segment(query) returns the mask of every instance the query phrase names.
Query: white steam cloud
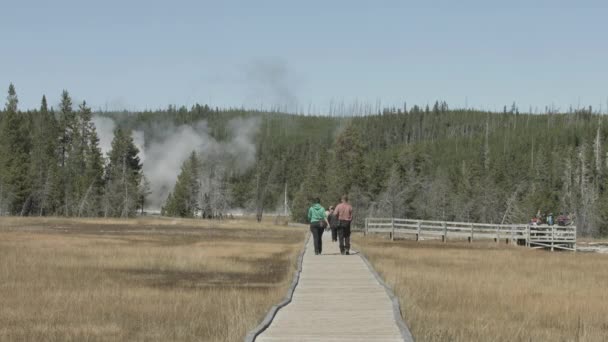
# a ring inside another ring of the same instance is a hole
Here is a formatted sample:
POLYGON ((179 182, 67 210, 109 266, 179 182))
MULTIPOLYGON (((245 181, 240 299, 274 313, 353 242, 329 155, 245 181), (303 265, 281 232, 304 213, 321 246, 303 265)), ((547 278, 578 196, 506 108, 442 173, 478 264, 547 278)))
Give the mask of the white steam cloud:
MULTIPOLYGON (((146 138, 144 132, 138 129, 132 132, 134 143, 140 150, 140 158, 143 163, 143 172, 150 183, 151 193, 147 200, 147 209, 158 210, 164 203, 168 195, 172 191, 183 162, 195 151, 202 157, 203 163, 218 164, 225 164, 229 160, 234 173, 243 173, 255 163, 256 148, 254 138, 259 129, 259 120, 255 118, 242 119, 238 118, 228 121, 227 128, 229 138, 225 141, 218 141, 212 137, 206 121, 201 121, 192 126, 188 125, 175 126, 170 124, 155 124, 148 131, 153 139, 146 138)), ((93 120, 97 128, 100 139, 100 145, 105 156, 111 148, 111 143, 116 125, 110 118, 96 117, 93 120)))
POLYGON ((97 133, 100 140, 99 145, 104 156, 111 150, 111 145, 113 138, 114 128, 115 130, 116 126, 115 122, 111 119, 106 117, 99 116, 95 116, 91 119, 96 128, 97 133))
POLYGON ((143 132, 139 131, 132 131, 132 135, 133 141, 135 145, 139 150, 139 156, 141 161, 144 162, 146 157, 145 148, 145 137, 143 132))
POLYGON ((248 119, 234 119, 228 122, 227 126, 230 134, 230 140, 219 142, 211 136, 206 122, 202 121, 192 126, 183 125, 178 127, 158 126, 154 128, 155 134, 155 140, 148 143, 143 151, 144 159, 144 173, 150 182, 152 193, 148 201, 148 206, 153 209, 160 208, 172 190, 183 163, 189 156, 193 150, 200 154, 204 163, 219 163, 228 159, 234 160, 234 171, 240 173, 252 166, 255 161, 256 148, 253 140, 259 128, 259 120, 252 118, 248 119))

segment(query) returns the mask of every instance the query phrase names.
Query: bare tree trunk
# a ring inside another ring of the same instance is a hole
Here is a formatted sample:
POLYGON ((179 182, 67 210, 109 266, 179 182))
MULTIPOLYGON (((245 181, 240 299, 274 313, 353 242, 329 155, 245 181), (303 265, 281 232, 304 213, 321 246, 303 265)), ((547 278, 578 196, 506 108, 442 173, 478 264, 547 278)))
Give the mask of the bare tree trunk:
POLYGON ((257 222, 261 222, 263 213, 263 198, 262 191, 263 193, 261 182, 261 173, 258 169, 258 173, 256 177, 256 218, 257 222))
POLYGON ((104 199, 104 218, 107 218, 109 214, 110 209, 109 198, 108 200, 107 195, 108 197, 107 192, 104 199))
POLYGON ((580 169, 579 182, 580 202, 577 216, 581 227, 580 233, 583 235, 594 235, 597 231, 597 217, 594 209, 597 203, 598 193, 593 183, 589 184, 589 174, 588 176, 589 168, 585 156, 586 144, 583 144, 579 150, 579 161, 580 169))
POLYGON ((288 215, 288 210, 287 193, 287 182, 285 182, 284 195, 284 216, 287 217, 288 215))
POLYGON ((30 209, 31 209, 32 195, 33 194, 30 194, 22 206, 22 211, 21 209, 20 216, 22 217, 29 213, 30 209))
POLYGON ((488 171, 490 166, 490 159, 489 138, 489 117, 486 121, 485 135, 484 152, 484 167, 486 171, 488 171))
POLYGON ((507 200, 507 204, 505 212, 501 221, 501 224, 504 224, 506 220, 510 215, 512 210, 514 207, 518 195, 521 190, 521 186, 517 186, 515 190, 507 200))
POLYGON ((40 201, 39 216, 43 215, 46 204, 50 190, 51 184, 51 173, 47 171, 47 175, 43 190, 41 196, 40 201))
POLYGON ((535 168, 534 167, 534 138, 532 140, 531 158, 531 169, 535 168))
POLYGON ((2 182, 0 182, 0 216, 3 216, 3 204, 4 194, 4 187, 2 182))
POLYGON ((64 216, 69 216, 68 201, 68 196, 67 185, 64 185, 67 187, 64 190, 65 199, 64 200, 64 216))
POLYGON ((93 183, 94 185, 93 181, 90 186, 88 188, 80 203, 78 213, 78 217, 82 217, 82 213, 85 204, 88 204, 88 197, 93 187, 93 183))
POLYGON ((563 192, 561 199, 561 205, 562 209, 566 209, 566 208, 570 209, 572 205, 572 159, 568 158, 565 165, 564 169, 563 192))
POLYGON ((595 161, 596 170, 598 175, 600 174, 601 170, 601 140, 600 133, 601 125, 601 121, 599 121, 597 129, 594 147, 595 161))
POLYGON ((123 173, 122 171, 123 177, 123 182, 125 190, 124 205, 123 212, 121 216, 125 218, 129 217, 128 216, 128 207, 129 203, 128 198, 128 184, 126 174, 126 156, 123 156, 123 173))
POLYGON ((201 219, 205 219, 205 214, 206 216, 205 210, 204 191, 203 192, 202 181, 202 176, 199 176, 199 187, 200 191, 199 193, 200 197, 201 219))

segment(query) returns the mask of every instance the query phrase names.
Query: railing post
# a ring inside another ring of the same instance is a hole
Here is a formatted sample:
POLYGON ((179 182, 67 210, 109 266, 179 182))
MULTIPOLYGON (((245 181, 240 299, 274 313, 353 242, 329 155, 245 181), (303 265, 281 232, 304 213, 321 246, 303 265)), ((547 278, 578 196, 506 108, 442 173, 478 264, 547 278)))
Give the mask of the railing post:
POLYGON ((444 243, 445 242, 447 241, 447 225, 445 221, 444 220, 442 224, 443 230, 443 235, 442 239, 444 243))
POLYGON ((368 218, 366 217, 364 222, 365 222, 364 226, 364 230, 363 235, 365 236, 367 235, 368 225, 368 218))
POLYGON ((472 223, 470 224, 471 234, 469 238, 469 243, 472 243, 473 242, 474 234, 474 224, 472 223))
POLYGON ((500 239, 500 225, 497 225, 496 228, 496 235, 495 242, 498 243, 499 243, 500 239))
POLYGON ((555 228, 552 224, 551 229, 551 250, 553 253, 554 249, 555 232, 555 228))
POLYGON ((574 252, 576 252, 576 248, 577 234, 577 230, 575 225, 573 228, 574 237, 574 241, 573 246, 574 252))
POLYGON ((530 242, 530 225, 526 225, 526 245, 529 249, 531 245, 530 242))
POLYGON ((416 241, 419 241, 420 240, 421 230, 421 222, 419 219, 417 222, 417 228, 416 241))
POLYGON ((394 218, 391 218, 391 241, 394 241, 395 226, 394 225, 394 218))

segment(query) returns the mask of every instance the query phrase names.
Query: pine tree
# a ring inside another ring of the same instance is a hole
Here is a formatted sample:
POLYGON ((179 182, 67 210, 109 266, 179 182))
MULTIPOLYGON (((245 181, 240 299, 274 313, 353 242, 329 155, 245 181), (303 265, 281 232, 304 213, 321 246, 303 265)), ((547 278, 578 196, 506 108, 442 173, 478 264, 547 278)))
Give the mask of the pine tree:
POLYGON ((78 216, 97 216, 101 215, 100 205, 103 194, 104 186, 104 163, 101 150, 99 146, 99 139, 94 125, 91 120, 91 112, 84 102, 80 107, 81 123, 81 129, 85 138, 83 141, 83 156, 85 160, 82 183, 86 189, 84 193, 80 198, 80 204, 78 210, 78 216))
POLYGON ((200 183, 199 179, 201 164, 200 160, 195 151, 193 151, 188 159, 182 165, 180 174, 178 176, 173 192, 170 194, 164 207, 164 215, 178 217, 186 217, 193 218, 201 209, 199 202, 200 187, 200 183))
POLYGON ((48 212, 51 192, 57 173, 57 157, 56 150, 57 124, 53 114, 48 108, 46 97, 42 96, 41 106, 38 112, 34 113, 32 135, 32 146, 30 172, 30 178, 32 181, 32 191, 30 197, 32 203, 27 214, 31 214, 42 215, 48 212))
POLYGON ((71 98, 67 90, 63 90, 61 97, 61 101, 59 111, 58 125, 59 135, 57 156, 58 154, 58 167, 59 165, 58 178, 54 190, 53 197, 57 207, 57 214, 61 214, 65 216, 69 216, 73 214, 71 210, 74 206, 72 195, 74 191, 73 187, 74 183, 72 177, 75 172, 67 164, 76 130, 76 115, 73 110, 71 98))
POLYGON ((32 202, 28 199, 31 192, 31 183, 28 176, 29 171, 31 142, 29 136, 27 120, 26 116, 21 113, 17 112, 18 98, 13 84, 10 83, 5 111, 0 127, 0 211, 6 208, 10 214, 17 215, 23 215, 27 210, 27 206, 32 202))
MULTIPOLYGON (((259 138, 257 145, 256 161, 255 168, 253 190, 251 205, 255 211, 257 221, 261 222, 264 212, 269 205, 273 205, 272 196, 276 191, 278 187, 279 175, 281 170, 282 160, 272 153, 270 141, 270 136, 259 138)), ((268 130, 272 129, 268 122, 265 122, 264 130, 268 130)))
POLYGON ((315 150, 313 160, 307 163, 306 173, 294 198, 292 214, 293 219, 301 222, 307 220, 307 210, 314 198, 320 198, 321 204, 326 207, 330 204, 336 204, 337 198, 327 191, 326 180, 324 176, 325 172, 324 165, 327 160, 323 149, 319 148, 314 148, 315 150))
POLYGON ((342 186, 340 190, 344 194, 348 193, 353 186, 357 186, 362 190, 366 189, 366 173, 364 159, 364 149, 359 132, 355 129, 354 125, 351 124, 339 135, 335 143, 335 149, 336 167, 339 173, 340 177, 339 181, 342 186))
POLYGON ((185 184, 186 188, 185 206, 189 217, 193 217, 200 211, 201 207, 199 202, 201 187, 200 177, 202 164, 200 159, 196 152, 192 151, 190 156, 187 162, 188 174, 189 176, 185 184))
POLYGON ((140 183, 139 194, 139 209, 141 209, 141 213, 144 214, 144 210, 146 205, 146 198, 150 195, 152 194, 151 188, 151 184, 147 177, 144 175, 142 175, 142 182, 140 183))
POLYGON ((18 99, 14 85, 11 83, 8 90, 7 102, 5 107, 5 111, 8 113, 8 112, 17 113, 18 107, 18 99))
POLYGON ((134 144, 130 133, 118 127, 114 133, 114 137, 105 174, 105 187, 103 203, 103 214, 107 217, 130 217, 135 214, 142 197, 142 188, 141 184, 143 179, 142 165, 138 156, 139 150, 134 144))
POLYGON ((231 197, 230 189, 228 188, 226 170, 221 162, 207 162, 204 169, 199 173, 201 176, 199 185, 200 189, 199 200, 201 207, 205 214, 210 215, 208 214, 216 215, 224 213, 229 209, 231 197))
POLYGON ((76 117, 72 107, 72 100, 67 90, 63 90, 61 96, 61 100, 59 112, 59 129, 61 133, 59 141, 59 161, 62 168, 65 166, 66 161, 73 138, 76 122, 76 117))
POLYGON ((405 197, 407 190, 401 179, 398 165, 396 164, 390 169, 388 180, 387 178, 385 191, 381 193, 379 197, 377 214, 381 217, 401 218, 405 218, 404 208, 405 210, 405 197))

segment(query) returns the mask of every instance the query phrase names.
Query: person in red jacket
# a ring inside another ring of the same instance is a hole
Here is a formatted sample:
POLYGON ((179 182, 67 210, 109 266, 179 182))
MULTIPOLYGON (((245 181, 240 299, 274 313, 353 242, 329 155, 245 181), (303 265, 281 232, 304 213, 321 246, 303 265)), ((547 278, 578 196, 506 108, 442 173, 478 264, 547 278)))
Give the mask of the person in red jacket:
POLYGON ((352 206, 348 202, 348 195, 343 195, 341 199, 341 203, 336 206, 334 213, 337 217, 339 221, 338 232, 339 247, 342 255, 349 255, 350 245, 351 226, 352 218, 352 206))

